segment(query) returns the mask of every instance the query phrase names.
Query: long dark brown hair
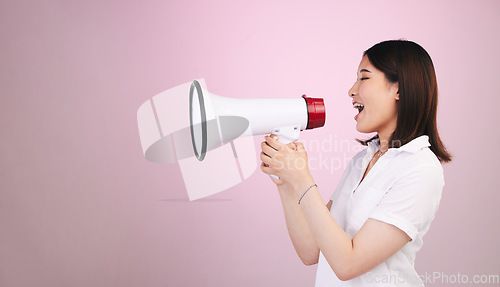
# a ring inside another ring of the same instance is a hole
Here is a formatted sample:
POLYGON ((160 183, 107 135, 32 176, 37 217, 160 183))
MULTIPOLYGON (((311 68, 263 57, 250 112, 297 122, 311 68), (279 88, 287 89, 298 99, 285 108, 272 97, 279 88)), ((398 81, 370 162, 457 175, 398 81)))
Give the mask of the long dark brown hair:
MULTIPOLYGON (((452 156, 446 149, 439 136, 436 121, 438 97, 437 81, 433 64, 429 54, 419 45, 411 41, 403 40, 391 40, 378 43, 364 52, 373 66, 384 73, 387 80, 392 83, 398 83, 399 89, 399 100, 397 104, 397 111, 398 115, 396 128, 389 141, 389 146, 397 148, 422 135, 428 135, 431 146, 430 148, 441 162, 450 162, 452 156)), ((364 145, 379 137, 377 136, 367 140, 357 140, 364 145)))

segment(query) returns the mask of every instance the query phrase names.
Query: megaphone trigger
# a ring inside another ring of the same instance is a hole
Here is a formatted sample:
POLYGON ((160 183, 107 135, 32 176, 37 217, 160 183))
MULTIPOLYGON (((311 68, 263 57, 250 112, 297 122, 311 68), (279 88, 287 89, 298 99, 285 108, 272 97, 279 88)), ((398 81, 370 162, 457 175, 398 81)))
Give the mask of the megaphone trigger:
POLYGON ((274 129, 273 132, 274 135, 278 136, 278 141, 279 141, 284 144, 288 144, 295 141, 299 139, 300 133, 300 124, 296 124, 298 125, 293 125, 274 129))

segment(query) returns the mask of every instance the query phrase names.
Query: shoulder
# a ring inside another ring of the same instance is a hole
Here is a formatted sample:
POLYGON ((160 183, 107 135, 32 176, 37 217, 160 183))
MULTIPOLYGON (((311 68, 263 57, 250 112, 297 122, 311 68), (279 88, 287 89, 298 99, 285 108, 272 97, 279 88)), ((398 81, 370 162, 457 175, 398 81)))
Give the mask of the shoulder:
POLYGON ((399 168, 403 170, 417 170, 423 168, 423 167, 442 172, 442 166, 437 156, 432 152, 430 148, 429 138, 426 134, 416 138, 411 141, 403 146, 394 150, 395 154, 394 158, 395 165, 398 165, 399 168))
POLYGON ((431 148, 426 147, 414 153, 404 152, 399 153, 395 157, 395 162, 393 168, 400 174, 410 174, 416 173, 422 176, 443 177, 443 170, 442 166, 437 157, 430 149, 431 148))
POLYGON ((395 161, 391 168, 391 172, 393 176, 392 192, 405 193, 412 197, 423 199, 439 201, 445 183, 444 178, 443 169, 441 164, 433 152, 427 147, 413 153, 403 152, 397 155, 394 159, 395 161))
POLYGON ((413 153, 407 152, 398 153, 393 159, 392 163, 387 171, 387 176, 391 179, 387 182, 388 188, 377 206, 377 213, 374 213, 374 218, 396 225, 406 232, 410 237, 414 238, 417 232, 425 231, 426 226, 431 222, 438 208, 441 198, 444 185, 444 180, 442 166, 430 149, 427 147, 413 153), (397 224, 390 222, 397 222, 397 224))

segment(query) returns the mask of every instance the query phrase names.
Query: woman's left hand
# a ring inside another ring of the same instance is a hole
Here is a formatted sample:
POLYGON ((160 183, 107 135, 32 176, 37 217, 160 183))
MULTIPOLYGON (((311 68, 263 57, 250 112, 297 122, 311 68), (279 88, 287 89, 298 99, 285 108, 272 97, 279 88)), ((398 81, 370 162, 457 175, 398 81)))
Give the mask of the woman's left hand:
POLYGON ((268 175, 276 175, 280 179, 270 178, 279 186, 284 184, 288 184, 292 186, 300 186, 306 181, 311 181, 311 175, 309 170, 307 153, 302 143, 297 142, 286 145, 278 141, 277 135, 265 136, 265 141, 261 143, 261 147, 262 151, 260 157, 262 161, 261 170, 268 175))

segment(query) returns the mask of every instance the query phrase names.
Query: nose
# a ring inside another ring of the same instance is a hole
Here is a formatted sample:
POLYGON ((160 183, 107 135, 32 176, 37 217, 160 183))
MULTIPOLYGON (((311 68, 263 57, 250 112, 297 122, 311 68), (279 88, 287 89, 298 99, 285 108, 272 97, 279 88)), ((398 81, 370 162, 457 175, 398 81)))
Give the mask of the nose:
POLYGON ((350 90, 348 91, 348 95, 349 97, 353 97, 357 95, 357 83, 358 82, 354 83, 350 90))

